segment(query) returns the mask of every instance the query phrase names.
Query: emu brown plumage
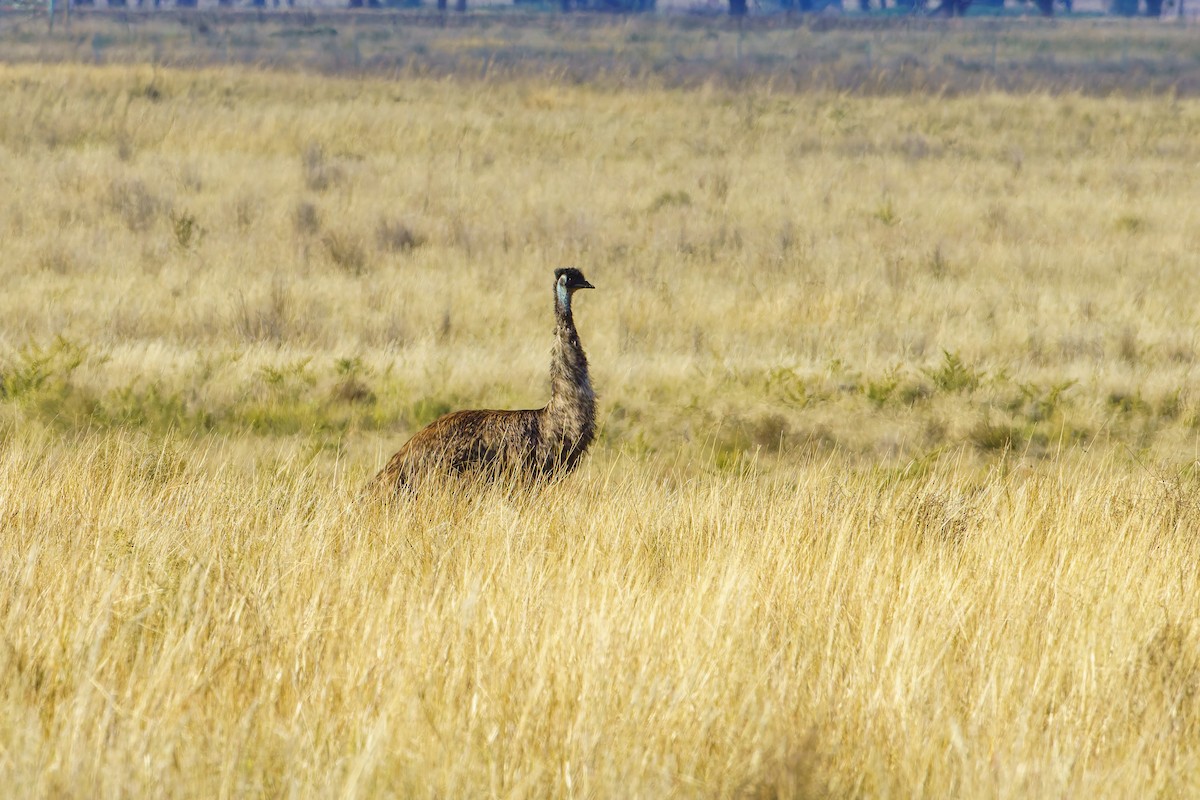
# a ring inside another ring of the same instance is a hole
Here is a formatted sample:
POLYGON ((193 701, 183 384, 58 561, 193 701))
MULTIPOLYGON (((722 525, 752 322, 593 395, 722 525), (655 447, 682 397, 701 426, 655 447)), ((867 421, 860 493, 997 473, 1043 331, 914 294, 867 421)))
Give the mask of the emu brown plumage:
POLYGON ((394 455, 372 482, 378 488, 394 491, 402 487, 414 488, 423 478, 436 475, 449 476, 473 473, 492 479, 505 477, 534 482, 549 481, 573 471, 591 442, 595 431, 595 396, 590 382, 587 360, 573 320, 571 301, 574 291, 594 288, 577 268, 555 270, 555 337, 550 368, 551 396, 545 408, 524 410, 466 410, 445 415, 417 433, 394 455))

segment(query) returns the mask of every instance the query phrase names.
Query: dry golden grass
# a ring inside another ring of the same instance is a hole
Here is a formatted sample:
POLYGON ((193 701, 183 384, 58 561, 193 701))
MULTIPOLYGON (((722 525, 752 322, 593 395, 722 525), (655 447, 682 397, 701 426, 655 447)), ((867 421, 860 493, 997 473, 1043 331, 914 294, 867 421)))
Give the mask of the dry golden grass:
POLYGON ((1200 104, 1187 100, 985 95, 949 98, 567 86, 550 81, 355 80, 232 69, 177 71, 146 67, 0 66, 0 116, 0 540, 0 776, 36 795, 547 796, 1190 796, 1196 794, 1200 633, 1197 629, 1197 267, 1200 104), (553 267, 571 263, 598 285, 576 311, 601 397, 602 436, 580 474, 535 494, 448 490, 382 507, 362 500, 361 484, 414 428, 453 405, 536 406, 545 400, 553 267))
POLYGON ((939 465, 921 479, 895 482, 830 461, 803 462, 776 474, 705 477, 679 467, 605 460, 570 481, 536 494, 432 494, 390 509, 364 503, 343 472, 293 461, 248 470, 194 463, 191 443, 113 436, 60 442, 9 436, 0 456, 4 593, 0 746, 6 780, 32 794, 220 796, 957 796, 1189 797, 1200 789, 1200 642, 1196 628, 1197 484, 1145 479, 1099 456, 1067 458, 1046 472, 939 465))

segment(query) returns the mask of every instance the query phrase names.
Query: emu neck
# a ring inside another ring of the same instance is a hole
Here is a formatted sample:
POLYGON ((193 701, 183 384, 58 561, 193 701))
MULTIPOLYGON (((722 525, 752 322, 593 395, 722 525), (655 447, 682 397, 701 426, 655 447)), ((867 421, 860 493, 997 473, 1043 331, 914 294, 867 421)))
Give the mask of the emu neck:
POLYGON ((589 376, 587 360, 574 324, 571 306, 571 294, 564 289, 556 287, 555 308, 556 325, 550 372, 551 380, 551 396, 547 409, 553 423, 565 433, 579 435, 586 430, 589 434, 593 423, 595 399, 589 376))

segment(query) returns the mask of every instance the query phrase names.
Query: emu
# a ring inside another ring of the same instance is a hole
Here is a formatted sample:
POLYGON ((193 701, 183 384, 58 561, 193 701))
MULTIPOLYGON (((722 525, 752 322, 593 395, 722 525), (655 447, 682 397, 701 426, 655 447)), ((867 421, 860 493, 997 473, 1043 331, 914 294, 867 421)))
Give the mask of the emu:
POLYGON ((463 410, 442 416, 410 438, 375 477, 371 486, 390 492, 416 487, 424 477, 475 474, 491 479, 509 477, 532 483, 552 481, 574 470, 592 441, 595 433, 595 395, 589 378, 588 363, 573 320, 572 297, 577 290, 595 288, 577 268, 559 268, 554 272, 555 332, 550 371, 551 396, 544 408, 523 410, 463 410))

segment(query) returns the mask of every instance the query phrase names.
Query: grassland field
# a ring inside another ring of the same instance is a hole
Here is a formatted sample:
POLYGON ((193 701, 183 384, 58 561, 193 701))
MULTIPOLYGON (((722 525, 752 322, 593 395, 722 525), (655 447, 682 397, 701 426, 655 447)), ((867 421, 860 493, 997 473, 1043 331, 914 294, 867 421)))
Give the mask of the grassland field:
MULTIPOLYGON (((814 80, 746 54, 781 33, 751 37, 734 69, 692 23, 580 24, 582 41, 623 40, 639 53, 709 43, 688 69, 604 70, 615 50, 564 60, 561 69, 475 68, 478 52, 448 56, 471 26, 390 33, 424 38, 403 66, 365 59, 350 69, 301 48, 247 65, 187 26, 131 27, 94 47, 109 18, 84 16, 51 35, 25 21, 0 31, 0 231, 0 777, 27 796, 648 797, 1193 797, 1200 789, 1200 475, 1198 358, 1200 105, 1185 87, 1080 67, 1076 86, 1021 77, 985 85, 967 67, 994 22, 943 28, 937 51, 907 27, 874 54, 924 51, 940 82, 844 63, 814 80), (551 269, 572 264, 598 287, 577 300, 576 318, 600 397, 600 437, 579 473, 544 489, 450 485, 386 505, 363 498, 362 485, 409 433, 453 407, 532 407, 545 402, 552 316, 551 269), (169 59, 154 44, 190 36, 169 59)), ((1080 53, 1116 29, 1085 21, 1005 33, 1015 53, 1049 38, 1080 53)), ((1194 29, 1139 26, 1120 36, 1179 45, 1149 64, 1189 64, 1194 29)), ((540 22, 510 36, 544 37, 540 22)))

